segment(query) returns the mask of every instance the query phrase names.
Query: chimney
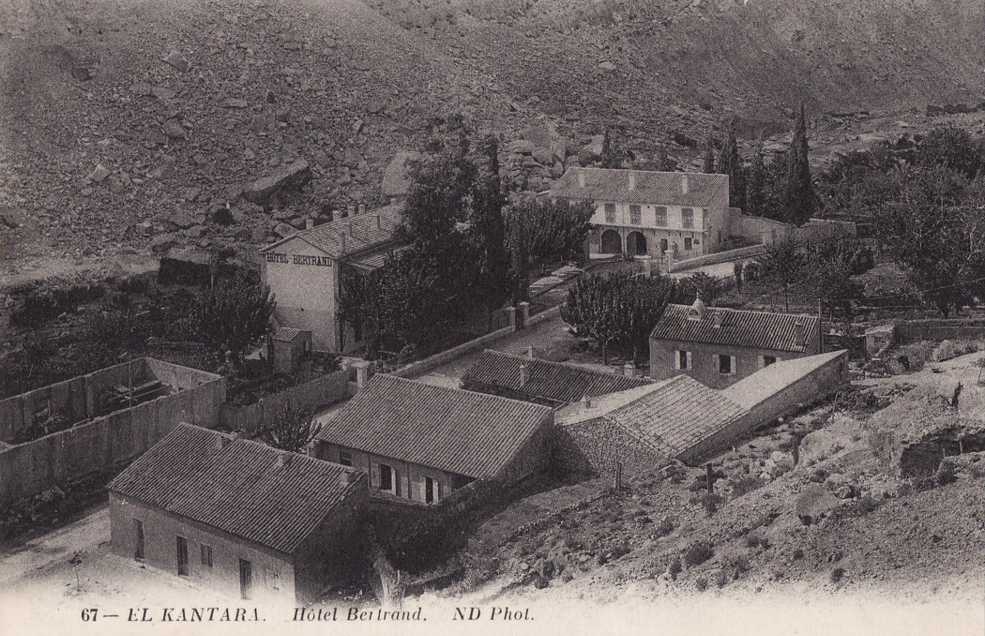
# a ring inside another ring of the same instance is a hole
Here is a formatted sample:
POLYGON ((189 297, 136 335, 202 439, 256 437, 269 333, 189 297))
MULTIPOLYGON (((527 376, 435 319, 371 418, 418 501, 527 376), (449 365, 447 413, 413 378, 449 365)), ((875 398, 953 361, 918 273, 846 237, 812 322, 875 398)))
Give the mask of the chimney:
POLYGON ((806 342, 806 326, 802 320, 798 320, 794 326, 795 341, 796 345, 801 347, 805 346, 806 342))
POLYGON ((534 352, 534 348, 532 345, 527 347, 527 356, 530 360, 535 358, 534 352))
POLYGON ((580 169, 577 170, 578 181, 578 185, 583 188, 586 186, 585 177, 584 171, 580 169))
POLYGON ((529 372, 528 368, 525 364, 521 364, 519 369, 520 373, 520 385, 521 387, 526 384, 529 380, 529 372))
POLYGON ((226 447, 229 443, 235 439, 235 435, 219 434, 215 440, 215 448, 220 449, 226 447))
POLYGON ((310 216, 305 218, 305 229, 309 230, 313 228, 314 226, 314 221, 310 216))
POLYGON ((344 487, 349 485, 350 480, 349 471, 343 470, 339 477, 339 483, 344 487))
POLYGON ((628 176, 628 190, 636 190, 636 175, 634 171, 629 171, 628 176))
POLYGON ((591 397, 587 394, 584 394, 582 400, 581 400, 584 410, 591 409, 593 405, 591 397))
POLYGON ((634 363, 630 361, 625 363, 623 368, 624 370, 624 375, 627 377, 635 377, 635 367, 634 363))
POLYGON ((683 174, 681 180, 681 189, 683 194, 689 194, 689 178, 687 174, 683 174))
POLYGON ((365 205, 364 203, 360 203, 358 206, 358 214, 360 214, 360 215, 364 214, 366 210, 365 205))
POLYGON ((720 329, 722 326, 723 317, 720 311, 715 311, 713 315, 713 325, 715 329, 720 329))
POLYGON ((275 460, 274 465, 275 468, 283 468, 290 464, 290 453, 286 452, 279 452, 275 460))

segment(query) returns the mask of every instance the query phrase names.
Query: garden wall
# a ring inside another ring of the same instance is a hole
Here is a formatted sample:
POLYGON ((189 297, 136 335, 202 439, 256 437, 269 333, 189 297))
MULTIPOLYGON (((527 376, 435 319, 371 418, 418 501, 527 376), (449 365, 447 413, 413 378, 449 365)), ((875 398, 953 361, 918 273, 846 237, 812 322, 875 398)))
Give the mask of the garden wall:
POLYGON ((212 378, 196 386, 87 421, 73 428, 46 436, 39 439, 0 450, 0 505, 29 497, 56 486, 68 484, 98 472, 111 472, 117 467, 131 462, 158 441, 181 421, 212 428, 219 422, 219 407, 225 401, 226 379, 192 369, 168 369, 177 366, 155 360, 158 371, 175 374, 173 378, 180 383, 203 374, 212 378))
POLYGON ((705 255, 673 262, 670 267, 670 272, 674 272, 683 271, 703 266, 727 262, 747 258, 751 258, 759 256, 765 253, 765 246, 761 244, 749 246, 705 255))
POLYGON ((421 360, 414 362, 392 372, 392 375, 409 379, 420 377, 435 368, 449 362, 475 350, 483 348, 490 343, 513 333, 517 330, 512 325, 494 331, 421 360))
POLYGON ((62 416, 70 423, 88 419, 104 414, 100 406, 100 398, 105 390, 118 385, 127 385, 131 378, 135 385, 156 379, 178 391, 182 391, 215 381, 221 376, 198 370, 146 357, 109 367, 81 376, 26 392, 0 401, 0 441, 10 442, 20 433, 35 426, 35 414, 47 408, 50 413, 62 416))
POLYGON ((925 340, 936 341, 947 340, 976 339, 985 337, 985 319, 928 319, 926 320, 911 320, 898 322, 896 326, 897 342, 903 344, 925 340))
POLYGON ((242 406, 223 404, 221 408, 220 421, 225 428, 242 431, 252 435, 270 427, 282 413, 286 404, 309 409, 316 409, 349 398, 349 369, 343 369, 265 397, 253 404, 242 406))

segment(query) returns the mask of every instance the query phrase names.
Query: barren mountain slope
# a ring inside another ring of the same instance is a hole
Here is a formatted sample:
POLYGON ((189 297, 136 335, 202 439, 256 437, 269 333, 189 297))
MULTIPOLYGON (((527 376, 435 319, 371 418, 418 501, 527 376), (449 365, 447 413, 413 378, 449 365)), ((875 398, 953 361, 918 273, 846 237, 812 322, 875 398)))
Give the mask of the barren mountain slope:
POLYGON ((464 110, 482 126, 511 135, 534 120, 549 118, 576 144, 608 123, 624 126, 627 143, 647 153, 659 145, 684 155, 730 112, 743 116, 745 134, 784 131, 786 110, 805 98, 813 112, 921 107, 931 102, 981 102, 985 6, 970 0, 927 1, 851 0, 672 2, 561 0, 456 0, 438 2, 333 0, 280 3, 258 0, 0 0, 0 205, 8 223, 0 223, 0 260, 47 255, 103 255, 125 248, 147 249, 155 236, 170 233, 156 243, 264 242, 276 222, 302 223, 301 216, 352 202, 377 202, 382 166, 397 150, 419 145, 429 117, 464 110), (298 158, 307 159, 314 171, 312 183, 300 194, 260 209, 237 198, 241 186, 298 158), (212 214, 229 203, 234 223, 216 226, 212 214))

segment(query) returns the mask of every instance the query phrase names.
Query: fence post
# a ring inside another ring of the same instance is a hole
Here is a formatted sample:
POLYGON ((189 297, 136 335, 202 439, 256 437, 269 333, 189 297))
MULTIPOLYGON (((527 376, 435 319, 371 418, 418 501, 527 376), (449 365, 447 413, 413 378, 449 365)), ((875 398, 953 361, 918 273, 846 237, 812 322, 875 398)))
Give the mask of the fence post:
POLYGON ((530 303, 526 301, 522 301, 517 304, 520 311, 519 328, 525 328, 529 320, 529 313, 530 303))

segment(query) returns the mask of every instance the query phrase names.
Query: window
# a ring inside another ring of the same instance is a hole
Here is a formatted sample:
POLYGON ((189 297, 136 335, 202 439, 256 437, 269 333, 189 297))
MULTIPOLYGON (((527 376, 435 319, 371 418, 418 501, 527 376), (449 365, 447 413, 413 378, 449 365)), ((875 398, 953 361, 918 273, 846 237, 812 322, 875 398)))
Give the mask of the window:
POLYGON ((279 572, 273 569, 265 568, 265 577, 267 584, 268 588, 275 591, 280 589, 279 572))
POLYGON ((761 366, 764 367, 768 366, 777 362, 777 358, 774 356, 763 355, 761 358, 761 366))
POLYGON ((200 545, 201 557, 201 564, 209 568, 213 568, 213 551, 212 547, 204 544, 200 545))
POLYGON ((719 373, 723 375, 734 375, 736 370, 735 356, 724 355, 718 354, 718 361, 719 373))
POLYGON ((189 572, 188 563, 188 548, 186 538, 179 536, 176 537, 177 565, 177 574, 183 576, 188 576, 189 572))
POLYGON ((616 208, 615 204, 611 203, 604 204, 605 214, 605 223, 616 223, 616 208))
POLYGON ((134 519, 133 524, 135 539, 135 543, 134 558, 141 561, 144 557, 144 530, 142 521, 134 519))
POLYGON ((241 598, 249 600, 252 596, 252 565, 250 561, 242 559, 239 559, 241 598))
POLYGON ((638 205, 630 205, 630 223, 634 225, 641 225, 642 223, 641 207, 638 205))
POLYGON ((381 464, 379 466, 380 484, 379 489, 385 491, 396 493, 395 483, 396 485, 395 471, 389 465, 381 464))
POLYGON ((682 227, 687 228, 694 228, 694 213, 692 208, 682 208, 681 214, 682 216, 682 227))
POLYGON ((688 237, 684 237, 684 249, 687 250, 691 250, 693 247, 692 238, 688 237))
POLYGON ((675 350, 675 369, 682 370, 688 370, 692 368, 691 352, 679 350, 675 350))
POLYGON ((352 457, 351 452, 347 451, 343 451, 339 450, 339 463, 346 466, 352 466, 352 457))
POLYGON ((437 481, 430 477, 425 477, 425 502, 429 504, 434 503, 437 499, 437 481))
POLYGON ((655 225, 663 227, 667 226, 667 208, 664 206, 655 206, 655 225))

